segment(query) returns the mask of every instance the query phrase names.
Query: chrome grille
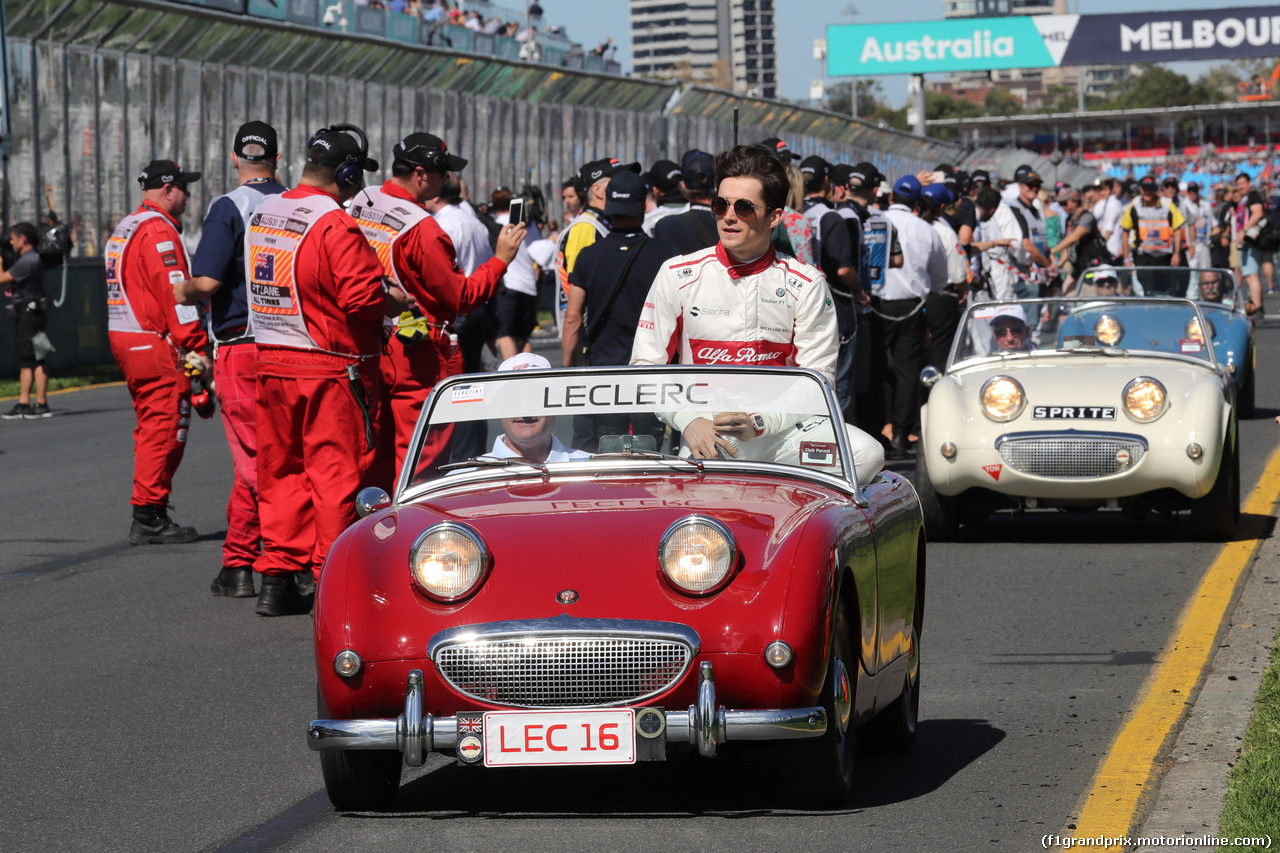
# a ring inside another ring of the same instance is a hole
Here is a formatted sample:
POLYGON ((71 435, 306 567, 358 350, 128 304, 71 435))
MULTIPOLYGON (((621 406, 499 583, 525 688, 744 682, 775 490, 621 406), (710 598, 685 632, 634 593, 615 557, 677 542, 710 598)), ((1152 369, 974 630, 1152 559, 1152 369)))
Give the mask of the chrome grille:
POLYGON ((1017 437, 1004 439, 999 447, 1000 456, 1014 470, 1031 475, 1063 479, 1085 479, 1103 477, 1120 473, 1135 467, 1144 454, 1146 447, 1140 439, 1124 436, 1085 435, 1081 436, 1059 435, 1042 435, 1031 437, 1017 437), (1125 464, 1116 456, 1126 450, 1130 459, 1125 464))
POLYGON ((575 634, 566 636, 514 636, 471 640, 443 646, 435 651, 435 662, 442 676, 459 692, 489 703, 517 707, 567 707, 630 704, 668 689, 684 675, 692 662, 693 648, 673 638, 594 636, 575 634))

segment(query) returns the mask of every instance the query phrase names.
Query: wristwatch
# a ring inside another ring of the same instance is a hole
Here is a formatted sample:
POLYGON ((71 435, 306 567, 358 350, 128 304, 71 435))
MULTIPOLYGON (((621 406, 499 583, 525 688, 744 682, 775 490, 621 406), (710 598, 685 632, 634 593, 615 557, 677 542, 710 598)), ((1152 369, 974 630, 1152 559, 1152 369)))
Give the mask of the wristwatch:
POLYGON ((756 437, 763 435, 765 431, 765 421, 762 415, 758 413, 751 413, 749 416, 750 422, 756 437))

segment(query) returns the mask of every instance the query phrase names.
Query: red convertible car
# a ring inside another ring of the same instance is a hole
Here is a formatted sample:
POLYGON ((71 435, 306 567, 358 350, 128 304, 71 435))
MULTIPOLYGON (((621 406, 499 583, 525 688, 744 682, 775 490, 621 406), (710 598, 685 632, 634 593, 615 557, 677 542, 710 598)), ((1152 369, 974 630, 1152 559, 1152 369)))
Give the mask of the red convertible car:
POLYGON ((440 383, 425 406, 393 499, 375 488, 360 493, 362 519, 338 538, 323 568, 315 603, 315 649, 321 717, 309 725, 308 744, 319 753, 328 796, 339 810, 386 808, 396 796, 403 764, 419 767, 433 750, 485 768, 623 764, 693 755, 709 759, 746 741, 771 741, 794 794, 805 803, 844 803, 851 791, 855 749, 908 750, 915 740, 920 686, 920 645, 925 589, 925 546, 919 501, 909 482, 893 472, 855 471, 842 418, 829 385, 816 372, 783 368, 668 366, 515 371, 461 376, 440 383), (485 453, 452 464, 422 463, 422 449, 469 430, 484 436, 485 453), (716 458, 696 458, 679 440, 709 422, 722 438, 716 458))

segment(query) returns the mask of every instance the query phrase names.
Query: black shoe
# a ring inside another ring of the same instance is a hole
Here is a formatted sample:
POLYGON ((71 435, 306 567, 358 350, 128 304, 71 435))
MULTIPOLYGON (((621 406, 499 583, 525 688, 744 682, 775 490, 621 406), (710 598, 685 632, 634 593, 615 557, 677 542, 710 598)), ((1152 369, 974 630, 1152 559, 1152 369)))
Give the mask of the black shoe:
POLYGON ((223 567, 216 578, 211 583, 211 591, 215 596, 236 597, 253 597, 255 593, 253 578, 253 571, 250 567, 241 566, 237 567, 223 567))
POLYGON ((32 407, 28 404, 17 403, 5 413, 0 414, 0 418, 7 420, 14 420, 27 418, 32 415, 32 407))
POLYGON ((885 452, 885 458, 888 460, 904 460, 908 458, 909 454, 909 445, 905 436, 894 436, 885 452))
POLYGON ((267 617, 305 614, 310 611, 312 599, 301 592, 298 585, 297 572, 280 575, 265 575, 262 580, 261 587, 255 612, 259 615, 267 617))
POLYGON ((160 544, 180 544, 192 542, 197 538, 197 531, 192 527, 178 525, 167 516, 167 506, 134 506, 133 517, 129 535, 129 542, 133 545, 160 544))
POLYGON ((47 404, 37 402, 29 407, 28 411, 23 417, 28 420, 42 419, 52 417, 52 413, 47 404))

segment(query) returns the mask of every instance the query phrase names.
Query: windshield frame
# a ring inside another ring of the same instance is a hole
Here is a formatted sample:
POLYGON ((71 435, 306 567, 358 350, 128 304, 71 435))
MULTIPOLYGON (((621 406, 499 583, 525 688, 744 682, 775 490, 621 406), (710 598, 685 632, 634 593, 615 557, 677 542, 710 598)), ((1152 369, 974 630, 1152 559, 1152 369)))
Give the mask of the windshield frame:
MULTIPOLYGON (((543 479, 582 480, 629 473, 667 473, 702 477, 705 473, 726 472, 779 476, 816 483, 855 497, 860 495, 846 429, 832 429, 840 453, 842 476, 801 467, 769 462, 728 459, 696 460, 639 456, 632 458, 609 457, 601 459, 544 463, 541 469, 529 465, 454 471, 447 476, 413 483, 413 464, 403 464, 397 475, 393 504, 400 505, 475 484, 516 479, 543 479)), ((833 423, 845 426, 832 386, 822 375, 812 369, 789 367, 757 367, 698 365, 618 365, 620 366, 559 368, 520 371, 515 377, 511 372, 466 373, 440 380, 424 403, 410 442, 406 459, 416 463, 435 402, 456 385, 529 378, 541 375, 553 375, 558 379, 578 377, 591 378, 620 373, 665 375, 680 374, 708 375, 723 374, 740 376, 745 369, 757 374, 782 375, 819 383, 833 423)))
POLYGON ((1212 342, 1204 346, 1208 358, 1193 358, 1185 354, 1120 346, 1096 346, 1076 348, 1059 348, 977 355, 956 361, 970 321, 974 312, 1000 305, 1036 306, 1051 305, 1130 304, 1146 308, 1156 305, 1183 306, 1191 308, 1203 329, 1209 329, 1200 302, 1184 298, 1144 297, 1044 297, 1036 299, 987 301, 969 304, 960 319, 944 373, 948 374, 973 367, 1024 359, 1034 360, 1049 357, 1080 355, 1136 355, 1165 358, 1210 367, 1216 372, 1221 371, 1212 342))
MULTIPOLYGON (((1245 304, 1249 296, 1247 286, 1241 281, 1237 280, 1232 270, 1218 267, 1199 268, 1182 266, 1174 267, 1142 267, 1111 265, 1111 269, 1130 278, 1155 273, 1159 275, 1182 272, 1188 276, 1208 273, 1216 273, 1232 283, 1232 287, 1228 290, 1223 291, 1223 296, 1232 298, 1233 304, 1229 306, 1200 299, 1191 300, 1206 308, 1246 316, 1245 304)), ((1098 268, 1092 266, 1082 271, 1075 285, 1076 292, 1066 298, 1092 298, 1079 296, 1079 290, 1088 284, 1086 277, 1098 268)), ((1177 297, 1160 294, 1145 294, 1132 297, 1147 300, 1189 299, 1189 297, 1177 297)))

